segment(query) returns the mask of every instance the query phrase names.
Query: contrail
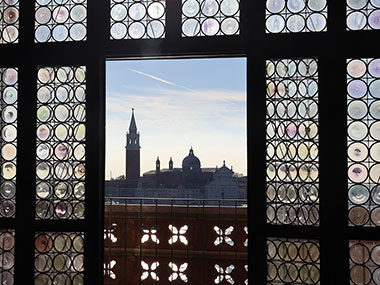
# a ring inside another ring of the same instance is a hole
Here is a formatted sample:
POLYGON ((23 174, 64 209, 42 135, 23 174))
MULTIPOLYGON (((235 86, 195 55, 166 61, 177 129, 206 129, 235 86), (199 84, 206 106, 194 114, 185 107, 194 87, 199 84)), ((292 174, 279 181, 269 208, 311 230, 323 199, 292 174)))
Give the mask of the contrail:
POLYGON ((167 84, 173 86, 183 89, 193 92, 197 92, 198 91, 182 86, 177 84, 163 79, 156 76, 139 71, 134 69, 128 68, 131 71, 148 77, 153 79, 167 84))

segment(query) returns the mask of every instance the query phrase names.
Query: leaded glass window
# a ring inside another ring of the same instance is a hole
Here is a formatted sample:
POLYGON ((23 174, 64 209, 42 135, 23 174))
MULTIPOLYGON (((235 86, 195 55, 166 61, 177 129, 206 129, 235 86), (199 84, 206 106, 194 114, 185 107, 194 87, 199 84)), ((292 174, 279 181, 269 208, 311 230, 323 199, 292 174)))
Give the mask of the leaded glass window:
POLYGON ((15 251, 15 230, 5 230, 1 229, 0 232, 0 279, 2 284, 14 284, 14 273, 15 255, 14 257, 15 251))
POLYGON ((35 236, 35 257, 34 262, 35 284, 83 284, 84 273, 84 257, 83 253, 84 247, 84 234, 81 232, 38 232, 35 236))
POLYGON ((267 60, 267 184, 267 222, 274 224, 309 225, 319 225, 319 164, 318 154, 319 148, 318 95, 318 69, 317 60, 312 58, 294 59, 267 60))
POLYGON ((237 35, 240 31, 240 0, 182 0, 182 36, 185 37, 203 36, 226 35, 237 35))
POLYGON ((0 193, 0 217, 14 217, 16 209, 15 201, 16 189, 16 172, 17 168, 16 164, 17 144, 17 115, 18 87, 18 70, 15 68, 0 68, 1 81, 0 82, 0 91, 1 125, 1 136, 0 140, 1 154, 0 160, 1 160, 0 193))
POLYGON ((317 240, 297 239, 275 238, 268 238, 267 243, 267 265, 268 271, 267 280, 267 284, 320 284, 320 254, 319 243, 317 240))
POLYGON ((309 32, 319 32, 327 30, 327 0, 311 0, 307 1, 301 0, 266 0, 266 33, 286 33, 309 32))
POLYGON ((75 41, 81 41, 86 40, 87 34, 87 0, 35 0, 35 42, 52 42, 75 41))
POLYGON ((111 0, 111 26, 110 31, 111 35, 111 39, 130 39, 153 38, 163 38, 165 35, 165 24, 166 4, 166 0, 111 0))
POLYGON ((17 43, 19 35, 19 0, 4 0, 0 2, 0 44, 11 43, 17 43))
POLYGON ((36 202, 36 219, 84 219, 85 166, 85 152, 86 130, 85 124, 86 110, 85 106, 86 98, 86 68, 82 66, 71 67, 73 66, 49 67, 38 68, 37 115, 37 129, 36 202))
POLYGON ((349 217, 349 224, 352 226, 380 226, 380 115, 380 59, 367 58, 365 59, 348 59, 347 64, 347 113, 348 135, 347 148, 348 146, 348 175, 349 217))
POLYGON ((346 20, 347 30, 376 30, 380 29, 380 0, 347 0, 347 8, 346 13, 347 17, 346 20))
POLYGON ((349 254, 350 258, 349 262, 350 266, 350 284, 380 284, 380 241, 364 240, 349 240, 349 254))

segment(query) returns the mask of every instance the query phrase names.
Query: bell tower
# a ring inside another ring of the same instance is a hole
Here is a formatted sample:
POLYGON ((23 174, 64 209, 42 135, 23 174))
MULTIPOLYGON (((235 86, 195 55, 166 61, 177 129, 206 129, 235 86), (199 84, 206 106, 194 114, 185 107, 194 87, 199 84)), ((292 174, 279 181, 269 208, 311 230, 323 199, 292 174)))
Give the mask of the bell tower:
POLYGON ((127 182, 127 187, 137 187, 137 184, 140 177, 140 144, 139 139, 140 135, 137 131, 136 121, 134 115, 134 110, 132 107, 132 114, 129 129, 126 136, 126 172, 125 174, 127 182))

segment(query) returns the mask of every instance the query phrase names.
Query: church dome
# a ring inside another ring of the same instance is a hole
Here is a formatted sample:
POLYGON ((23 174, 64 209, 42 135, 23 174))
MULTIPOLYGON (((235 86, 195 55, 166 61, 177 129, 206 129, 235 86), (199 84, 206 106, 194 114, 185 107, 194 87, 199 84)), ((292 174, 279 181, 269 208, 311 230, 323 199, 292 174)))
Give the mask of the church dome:
POLYGON ((189 152, 189 155, 183 159, 182 163, 182 167, 184 172, 199 172, 201 171, 200 164, 200 160, 195 156, 192 147, 189 152))

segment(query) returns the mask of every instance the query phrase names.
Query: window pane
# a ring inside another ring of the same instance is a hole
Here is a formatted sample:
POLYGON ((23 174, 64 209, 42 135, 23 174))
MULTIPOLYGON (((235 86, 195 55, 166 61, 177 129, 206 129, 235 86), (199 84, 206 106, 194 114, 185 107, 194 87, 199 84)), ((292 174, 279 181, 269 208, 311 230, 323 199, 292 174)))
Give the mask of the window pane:
POLYGON ((266 0, 266 33, 286 33, 309 32, 318 32, 327 30, 327 0, 312 0, 308 1, 300 0, 266 0))
POLYGON ((87 0, 35 0, 35 42, 51 42, 74 41, 79 41, 86 40, 87 30, 87 0))
POLYGON ((67 232, 63 233, 51 232, 41 232, 35 234, 35 258, 34 262, 35 284, 83 284, 84 258, 84 234, 80 232, 67 232))
POLYGON ((14 68, 0 68, 1 82, 0 87, 1 101, 0 99, 1 113, 1 139, 0 137, 1 155, 0 159, 1 161, 0 192, 0 217, 14 217, 16 209, 15 203, 16 185, 16 164, 17 142, 17 115, 18 85, 18 70, 14 68))
POLYGON ((0 276, 1 284, 14 284, 14 265, 15 259, 14 261, 15 239, 15 234, 14 230, 0 230, 0 276))
POLYGON ((320 284, 320 259, 319 242, 315 240, 292 239, 278 238, 269 238, 267 241, 267 284, 320 284))
POLYGON ((84 66, 74 67, 65 66, 61 67, 42 67, 38 69, 37 114, 37 121, 36 198, 36 219, 84 219, 85 165, 85 120, 86 110, 85 106, 86 94, 86 74, 84 66))
POLYGON ((380 29, 380 0, 347 0, 347 10, 346 14, 347 18, 346 17, 347 30, 365 30, 380 29))
POLYGON ((163 38, 165 35, 165 24, 166 4, 166 0, 144 0, 140 1, 130 0, 111 0, 111 39, 130 39, 153 38, 163 38))
POLYGON ((0 44, 9 43, 18 43, 19 25, 19 4, 18 0, 5 0, 0 2, 0 44))
POLYGON ((318 98, 318 81, 317 60, 309 58, 303 59, 288 59, 267 61, 267 189, 267 222, 274 224, 319 225, 319 175, 318 152, 319 147, 318 98))
POLYGON ((182 36, 185 37, 203 36, 226 35, 235 35, 240 33, 240 0, 182 0, 182 36))
POLYGON ((350 278, 351 284, 380 284, 380 241, 373 241, 353 240, 349 240, 350 268, 350 278))
POLYGON ((347 97, 348 151, 349 221, 350 226, 380 226, 380 179, 380 88, 380 59, 349 59, 347 62, 347 97))

